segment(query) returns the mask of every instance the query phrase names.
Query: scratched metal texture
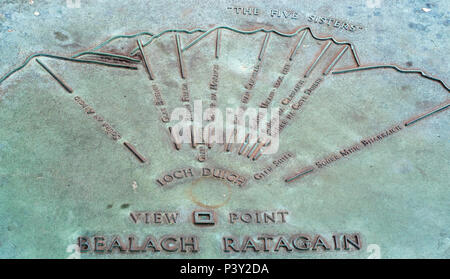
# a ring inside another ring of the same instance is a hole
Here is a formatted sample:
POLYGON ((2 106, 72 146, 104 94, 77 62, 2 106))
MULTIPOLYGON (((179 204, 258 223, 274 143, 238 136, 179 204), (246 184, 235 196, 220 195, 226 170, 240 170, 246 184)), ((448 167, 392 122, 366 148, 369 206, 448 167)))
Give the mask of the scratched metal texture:
MULTIPOLYGON (((70 246, 82 235, 137 235, 141 240, 147 235, 197 235, 200 242, 200 253, 82 254, 87 258, 363 258, 373 256, 372 243, 379 246, 382 258, 450 258, 450 212, 449 110, 438 113, 326 167, 287 184, 284 179, 317 161, 448 101, 448 91, 441 83, 413 74, 401 73, 392 69, 378 69, 327 76, 282 134, 279 152, 254 162, 233 152, 225 153, 222 145, 212 147, 204 164, 197 161, 198 151, 184 145, 180 151, 175 150, 153 101, 152 85, 143 66, 139 63, 137 71, 40 57, 39 60, 64 79, 74 91, 71 96, 34 60, 0 84, 0 258, 65 258, 74 254, 70 246), (364 245, 361 251, 224 253, 221 248, 223 236, 291 235, 298 233, 321 234, 328 237, 334 232, 360 232, 364 245), (166 187, 157 186, 156 180, 168 172, 192 166, 198 173, 201 167, 229 169, 249 179, 248 183, 242 188, 212 179, 187 179, 166 187), (227 214, 232 211, 289 211, 286 224, 227 224, 227 214), (179 225, 133 224, 129 217, 130 211, 179 211, 179 225), (190 220, 193 210, 202 209, 201 204, 216 205, 217 225, 205 228, 194 226, 190 220), (122 140, 113 141, 74 99, 78 95, 121 134, 122 140), (253 177, 286 152, 290 152, 296 156, 264 179, 257 181, 253 177), (123 141, 130 142, 148 160, 143 164, 123 145, 123 141)), ((81 1, 80 8, 69 8, 64 1, 0 1, 0 77, 18 67, 32 54, 43 53, 66 57, 95 47, 113 36, 143 32, 158 33, 167 29, 191 30, 197 28, 208 30, 217 26, 225 26, 247 31, 262 28, 291 33, 303 26, 309 26, 314 35, 352 43, 355 47, 362 65, 397 65, 403 69, 419 69, 444 82, 448 83, 449 23, 449 1, 279 1, 275 2, 249 1, 81 1), (332 17, 362 26, 362 30, 350 32, 307 21, 310 15, 332 17), (258 7, 260 16, 236 15, 229 7, 258 7), (271 17, 270 9, 298 12, 298 19, 271 17)), ((265 38, 264 31, 249 35, 223 29, 219 59, 214 58, 214 33, 182 53, 186 80, 181 79, 177 61, 174 34, 163 35, 145 48, 158 86, 170 109, 180 106, 181 84, 188 82, 192 100, 201 99, 204 107, 209 105, 209 84, 214 63, 219 65, 218 105, 221 109, 238 106, 265 38)), ((260 73, 249 104, 255 107, 267 97, 297 39, 271 34, 260 73)), ((298 53, 290 72, 277 92, 274 104, 286 96, 305 72, 325 43, 308 35, 298 53)), ((128 56, 137 45, 135 39, 119 39, 105 46, 102 51, 128 56)), ((301 91, 311 86, 341 47, 333 44, 306 82, 301 91)), ((336 68, 355 66, 355 61, 348 49, 336 68)), ((184 47, 199 34, 180 33, 181 42, 184 47)), ((140 36, 143 42, 150 37, 140 36)))

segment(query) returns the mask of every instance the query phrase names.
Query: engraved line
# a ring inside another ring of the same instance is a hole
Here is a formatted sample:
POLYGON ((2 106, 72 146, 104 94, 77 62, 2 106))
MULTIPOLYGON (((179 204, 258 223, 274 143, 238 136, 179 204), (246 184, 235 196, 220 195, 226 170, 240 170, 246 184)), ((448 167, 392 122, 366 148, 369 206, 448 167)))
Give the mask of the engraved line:
POLYGON ((178 62, 180 70, 181 78, 184 79, 185 79, 185 75, 183 67, 183 63, 181 49, 180 42, 180 38, 179 34, 175 34, 176 49, 177 51, 178 62))
POLYGON ((255 161, 259 159, 262 155, 262 148, 265 147, 269 146, 271 142, 269 139, 267 142, 266 142, 262 145, 255 151, 256 153, 256 155, 253 155, 252 160, 255 161))
POLYGON ((74 92, 73 91, 73 89, 69 86, 67 85, 65 81, 64 81, 51 70, 44 64, 38 59, 36 59, 36 62, 52 76, 64 89, 70 93, 74 92))
POLYGON ((202 127, 196 127, 196 135, 199 139, 199 143, 202 145, 205 145, 205 140, 203 132, 204 132, 204 128, 202 127))
POLYGON ((328 42, 322 49, 320 53, 317 57, 313 63, 309 68, 305 74, 304 76, 305 78, 309 76, 309 75, 315 67, 316 66, 318 62, 328 49, 330 47, 331 43, 332 42, 328 42))
POLYGON ((259 152, 260 152, 261 148, 265 146, 265 143, 263 142, 261 142, 255 150, 250 156, 249 158, 251 158, 253 160, 259 152))
POLYGON ((314 171, 314 168, 312 167, 307 167, 303 169, 299 171, 300 172, 291 177, 285 179, 285 182, 289 183, 297 179, 314 171))
POLYGON ((193 125, 190 125, 190 129, 191 141, 191 145, 194 149, 195 147, 194 138, 193 125))
POLYGON ((171 136, 174 145, 176 149, 176 150, 180 150, 181 149, 181 145, 177 142, 175 137, 172 132, 172 127, 168 127, 169 132, 170 134, 170 138, 171 136))
POLYGON ((108 53, 91 51, 85 51, 74 55, 70 58, 77 58, 81 56, 88 55, 95 55, 102 56, 110 58, 115 58, 124 60, 130 62, 140 63, 141 61, 137 59, 135 59, 131 57, 120 55, 108 53))
POLYGON ((206 143, 209 150, 210 149, 212 148, 211 137, 211 127, 208 127, 208 134, 206 143))
POLYGON ((201 32, 205 32, 204 33, 191 42, 185 47, 184 46, 183 51, 187 50, 188 49, 197 43, 202 39, 214 31, 220 29, 220 28, 215 27, 217 28, 213 28, 207 31, 205 30, 201 30, 201 32))
POLYGON ((225 151, 228 152, 231 150, 231 144, 232 146, 231 140, 234 136, 235 135, 235 131, 233 129, 233 132, 229 139, 228 144, 226 141, 225 144, 225 151))
POLYGON ((217 32, 216 37, 215 54, 215 58, 217 59, 219 58, 220 48, 221 32, 222 31, 218 29, 217 32))
POLYGON ((249 134, 247 134, 243 143, 242 143, 240 148, 238 152, 238 155, 242 155, 240 154, 244 153, 245 150, 249 142, 248 143, 249 134))
POLYGON ((393 69, 401 73, 414 73, 419 74, 424 77, 433 81, 438 82, 448 91, 450 91, 450 89, 445 82, 428 74, 423 71, 419 70, 415 70, 403 69, 395 65, 374 65, 372 66, 364 66, 356 68, 343 69, 339 69, 335 71, 332 72, 332 74, 340 74, 358 71, 364 70, 379 69, 384 69, 388 68, 393 69))
POLYGON ((259 159, 262 155, 263 154, 258 152, 257 156, 253 157, 253 159, 251 160, 255 161, 259 159))
POLYGON ((254 150, 258 147, 259 143, 257 141, 250 149, 247 154, 247 158, 250 158, 253 153, 254 150))
POLYGON ((328 75, 328 74, 334 67, 341 58, 346 51, 347 51, 348 47, 349 46, 344 46, 335 58, 330 64, 327 69, 323 72, 323 75, 328 75))
POLYGON ((295 48, 291 51, 291 53, 289 57, 289 60, 292 61, 298 50, 298 49, 302 44, 306 36, 307 32, 308 31, 304 31, 302 35, 299 39, 297 43, 295 48))
POLYGON ((137 42, 139 49, 140 50, 143 61, 143 63, 149 76, 150 80, 154 80, 154 78, 152 70, 151 70, 149 62, 147 60, 146 55, 142 46, 142 44, 140 40, 138 38, 137 42))
MULTIPOLYGON (((202 30, 200 31, 204 33, 200 35, 187 44, 188 45, 181 50, 184 51, 186 50, 197 43, 202 39, 212 33, 215 29, 207 31, 206 30, 202 30)), ((217 30, 219 30, 218 28, 217 30)))
POLYGON ((144 157, 140 154, 139 154, 133 145, 127 142, 124 142, 123 144, 142 162, 140 163, 145 163, 146 161, 145 157, 144 157))
POLYGON ((447 101, 434 108, 430 111, 423 114, 419 115, 404 123, 404 126, 409 126, 415 123, 428 117, 433 115, 433 114, 441 112, 449 108, 450 104, 450 100, 447 101))
POLYGON ((190 40, 188 43, 189 44, 194 41, 198 39, 202 34, 201 34, 196 37, 190 40))
POLYGON ((260 61, 263 59, 267 46, 270 36, 270 33, 266 33, 266 36, 265 37, 262 45, 260 51, 258 58, 259 62, 260 61))
POLYGON ((196 138, 196 134, 194 125, 190 125, 191 137, 191 146, 194 148, 198 147, 197 146, 196 138))

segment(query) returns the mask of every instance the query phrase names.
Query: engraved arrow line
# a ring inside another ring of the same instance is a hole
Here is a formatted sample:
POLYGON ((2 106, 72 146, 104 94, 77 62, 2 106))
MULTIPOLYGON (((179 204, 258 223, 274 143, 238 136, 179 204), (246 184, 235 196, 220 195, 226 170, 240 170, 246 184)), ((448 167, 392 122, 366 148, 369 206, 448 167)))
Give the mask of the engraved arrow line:
POLYGON ((36 62, 52 76, 68 93, 73 93, 73 89, 60 77, 51 70, 48 66, 43 63, 38 59, 36 59, 36 62))
POLYGON ((128 142, 124 142, 123 144, 127 147, 129 151, 133 153, 141 163, 145 163, 147 161, 145 157, 140 154, 133 145, 128 142))
POLYGON ((186 79, 186 75, 184 69, 184 65, 182 53, 182 50, 179 33, 175 34, 175 39, 177 56, 180 73, 182 79, 186 79))
POLYGON ((405 122, 404 121, 404 126, 407 127, 420 121, 435 114, 443 111, 449 108, 450 106, 450 100, 447 100, 447 101, 433 108, 427 112, 421 114, 405 122))
POLYGON ((323 56, 329 48, 331 44, 331 42, 328 42, 328 44, 324 45, 321 50, 319 55, 318 55, 314 61, 309 67, 304 76, 306 79, 314 69, 316 65, 317 65, 319 61, 323 56))
POLYGON ((301 170, 296 174, 292 176, 285 179, 285 182, 289 183, 301 177, 314 171, 314 167, 307 167, 301 170))
POLYGON ((270 33, 267 33, 265 37, 259 53, 258 60, 261 61, 263 60, 264 55, 267 48, 268 43, 270 38, 270 33))
POLYGON ((154 76, 149 63, 146 57, 146 55, 142 47, 142 44, 140 40, 138 38, 137 42, 142 58, 143 63, 147 72, 149 76, 150 80, 154 80, 154 76))
POLYGON ((220 44, 221 34, 220 30, 217 30, 216 40, 215 45, 215 58, 217 59, 219 58, 220 48, 220 44))
POLYGON ((299 39, 297 43, 295 48, 292 51, 289 57, 289 60, 292 61, 299 48, 302 44, 306 36, 307 32, 308 31, 304 31, 302 35, 299 39))

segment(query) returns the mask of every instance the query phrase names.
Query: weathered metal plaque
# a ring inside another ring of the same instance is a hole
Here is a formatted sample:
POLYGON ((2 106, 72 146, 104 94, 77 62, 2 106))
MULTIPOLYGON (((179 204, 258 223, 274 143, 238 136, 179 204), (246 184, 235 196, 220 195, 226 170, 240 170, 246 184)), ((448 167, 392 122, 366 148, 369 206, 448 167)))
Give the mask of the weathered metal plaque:
POLYGON ((450 257, 450 202, 448 49, 449 1, 415 2, 377 0, 357 1, 84 1, 0 1, 0 258, 385 258, 450 257))

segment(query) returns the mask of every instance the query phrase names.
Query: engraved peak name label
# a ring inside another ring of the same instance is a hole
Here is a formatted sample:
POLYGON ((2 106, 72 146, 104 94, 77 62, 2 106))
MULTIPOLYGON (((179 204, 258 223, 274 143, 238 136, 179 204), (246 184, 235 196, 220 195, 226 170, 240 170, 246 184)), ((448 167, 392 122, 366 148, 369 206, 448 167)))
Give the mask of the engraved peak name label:
POLYGON ((160 118, 163 123, 167 123, 170 120, 168 111, 164 104, 166 104, 163 99, 162 96, 161 92, 159 88, 156 84, 152 84, 152 88, 154 92, 154 102, 155 106, 159 107, 160 113, 161 113, 161 117, 160 118))
MULTIPOLYGON (((215 64, 214 63, 212 74, 211 81, 209 85, 209 89, 211 90, 210 95, 210 108, 214 108, 217 107, 217 96, 219 77, 219 65, 215 64)), ((216 118, 213 112, 212 111, 210 115, 208 115, 207 119, 212 121, 216 118)))
POLYGON ((219 71, 219 65, 215 64, 213 66, 213 72, 209 88, 212 90, 213 90, 217 91, 218 89, 219 71))
POLYGON ((304 85, 305 81, 302 79, 300 79, 296 84, 294 87, 295 88, 291 90, 289 96, 283 99, 282 98, 281 104, 284 105, 288 105, 296 95, 303 85, 304 85))
POLYGON ((253 88, 256 82, 257 76, 260 71, 261 67, 261 63, 258 62, 254 67, 249 80, 247 84, 243 87, 248 90, 254 89, 253 88))
POLYGON ((289 72, 291 66, 289 62, 287 62, 283 67, 282 72, 281 70, 281 75, 279 76, 278 77, 274 83, 273 87, 268 96, 260 105, 261 108, 268 108, 274 98, 275 94, 277 90, 281 85, 285 77, 289 72))
POLYGON ((171 253, 178 252, 186 253, 187 252, 199 252, 199 242, 197 236, 176 236, 172 235, 164 236, 159 239, 149 234, 141 243, 135 235, 130 235, 125 238, 118 236, 107 237, 103 236, 96 236, 92 237, 84 236, 78 237, 77 243, 81 253, 93 252, 93 253, 134 252, 158 252, 162 251, 171 253))
POLYGON ((260 59, 256 65, 255 65, 251 74, 251 76, 248 82, 244 87, 246 90, 241 100, 241 101, 243 104, 247 104, 249 102, 251 94, 250 93, 256 83, 256 80, 259 72, 260 72, 262 64, 261 60, 260 59))
POLYGON ((130 212, 130 217, 131 221, 135 224, 141 223, 146 224, 176 224, 179 216, 179 212, 159 212, 141 211, 138 211, 134 212, 130 212))
POLYGON ((282 154, 279 158, 273 161, 272 164, 261 171, 257 173, 253 176, 255 180, 259 180, 263 179, 267 176, 271 174, 275 169, 275 168, 279 167, 287 162, 289 159, 294 157, 294 156, 291 152, 287 152, 287 153, 282 154))
POLYGON ((402 130, 401 124, 380 133, 375 136, 367 138, 363 140, 361 140, 361 144, 363 144, 363 146, 367 146, 372 144, 383 139, 388 136, 401 130, 402 130))
POLYGON ((193 121, 193 114, 192 107, 190 102, 191 102, 190 92, 189 88, 188 83, 184 82, 183 84, 182 82, 181 89, 182 93, 181 96, 181 100, 184 107, 189 111, 191 118, 190 120, 193 121))
POLYGON ((222 238, 222 248, 224 252, 286 252, 325 251, 342 251, 353 251, 362 249, 362 241, 359 233, 345 234, 338 233, 340 234, 333 234, 329 239, 319 234, 314 235, 306 234, 297 234, 290 236, 259 235, 254 237, 250 236, 245 236, 242 240, 237 237, 231 236, 226 236, 222 238))
POLYGON ((152 88, 154 92, 154 103, 156 106, 165 105, 165 103, 162 97, 161 92, 157 85, 153 83, 152 88))
POLYGON ((100 123, 102 123, 102 127, 105 129, 105 133, 110 136, 114 140, 118 141, 121 137, 120 133, 115 130, 110 124, 105 121, 103 117, 97 114, 96 113, 94 109, 88 105, 86 103, 81 97, 75 95, 74 99, 84 110, 88 115, 92 115, 92 117, 100 123))
POLYGON ((182 86, 182 94, 181 101, 184 102, 190 102, 190 94, 189 90, 188 85, 187 83, 183 83, 182 86))
POLYGON ((380 133, 372 137, 367 138, 360 141, 360 143, 357 143, 347 148, 340 150, 338 154, 332 154, 325 158, 319 161, 316 161, 315 164, 318 168, 324 167, 342 158, 361 150, 365 147, 369 146, 403 129, 400 124, 396 126, 380 133))

